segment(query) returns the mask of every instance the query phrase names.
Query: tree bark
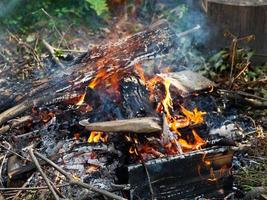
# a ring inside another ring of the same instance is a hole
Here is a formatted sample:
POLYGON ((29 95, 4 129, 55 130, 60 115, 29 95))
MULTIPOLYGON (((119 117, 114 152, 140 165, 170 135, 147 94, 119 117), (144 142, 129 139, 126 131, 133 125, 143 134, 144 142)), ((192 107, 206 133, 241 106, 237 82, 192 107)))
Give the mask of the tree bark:
POLYGON ((248 43, 244 42, 240 45, 244 46, 249 47, 256 51, 257 54, 261 54, 266 55, 267 53, 267 1, 249 0, 200 0, 202 6, 207 15, 211 34, 210 35, 210 39, 209 46, 212 47, 222 48, 231 43, 231 39, 223 37, 224 31, 228 31, 237 36, 241 37, 253 34, 257 37, 255 40, 248 43))

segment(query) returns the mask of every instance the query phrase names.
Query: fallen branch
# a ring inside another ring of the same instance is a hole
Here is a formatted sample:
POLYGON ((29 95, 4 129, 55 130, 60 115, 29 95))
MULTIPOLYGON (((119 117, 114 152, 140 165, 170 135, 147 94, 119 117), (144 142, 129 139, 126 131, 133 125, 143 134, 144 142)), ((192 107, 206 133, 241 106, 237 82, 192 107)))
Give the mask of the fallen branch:
MULTIPOLYGON (((12 107, 1 113, 0 114, 0 126, 2 125, 9 120, 14 118, 32 108, 34 107, 32 106, 37 106, 43 103, 51 101, 51 97, 48 95, 44 96, 41 96, 37 98, 29 100, 26 100, 20 103, 13 107, 12 107)), ((53 97, 57 97, 55 94, 53 97)))
POLYGON ((14 128, 18 127, 30 121, 32 121, 32 117, 30 116, 23 116, 25 117, 20 117, 22 118, 12 120, 12 122, 8 125, 4 126, 0 128, 0 134, 3 134, 14 128))
POLYGON ((248 105, 254 108, 259 108, 259 109, 263 108, 267 108, 267 99, 251 94, 240 91, 239 91, 221 90, 221 89, 217 91, 219 92, 225 96, 235 101, 236 104, 242 104, 248 105))
POLYGON ((25 102, 18 104, 15 106, 7 110, 0 114, 0 126, 4 123, 13 118, 24 112, 29 109, 34 105, 32 101, 30 102, 26 101, 28 102, 25 102))
POLYGON ((73 178, 73 176, 66 171, 64 170, 56 164, 47 158, 43 156, 43 155, 36 151, 35 150, 34 154, 46 162, 54 168, 63 175, 64 175, 71 185, 78 185, 85 188, 103 195, 112 199, 119 200, 126 200, 126 199, 117 195, 112 193, 105 190, 100 189, 86 183, 84 183, 80 181, 73 178))

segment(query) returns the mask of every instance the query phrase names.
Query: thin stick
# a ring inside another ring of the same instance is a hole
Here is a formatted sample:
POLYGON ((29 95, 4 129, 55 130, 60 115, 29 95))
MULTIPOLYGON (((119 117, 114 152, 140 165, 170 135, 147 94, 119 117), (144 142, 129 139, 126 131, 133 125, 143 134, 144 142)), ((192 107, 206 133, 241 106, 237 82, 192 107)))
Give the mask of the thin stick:
POLYGON ((267 101, 267 99, 265 98, 260 97, 252 94, 240 91, 236 91, 226 90, 220 89, 217 91, 224 93, 226 93, 237 94, 245 97, 257 99, 263 101, 267 101))
POLYGON ((66 199, 66 197, 62 194, 61 194, 59 190, 51 180, 50 182, 55 191, 58 195, 60 198, 66 199))
MULTIPOLYGON (((49 189, 48 186, 32 187, 24 187, 26 186, 19 188, 0 188, 0 191, 10 191, 14 190, 17 191, 21 191, 36 190, 45 190, 49 189)), ((66 184, 55 185, 56 188, 59 188, 71 185, 68 183, 64 183, 66 184)))
MULTIPOLYGON (((25 160, 31 161, 25 157, 24 157, 21 155, 10 149, 6 147, 0 143, 0 147, 1 147, 8 151, 9 152, 14 153, 12 154, 16 155, 21 158, 25 160)), ((5 141, 3 142, 7 143, 9 146, 9 143, 5 141)))
POLYGON ((251 64, 249 61, 245 66, 233 80, 233 82, 241 76, 249 66, 251 64))
POLYGON ((39 172, 40 172, 46 183, 49 189, 52 193, 55 199, 58 200, 59 200, 59 198, 53 187, 50 183, 50 181, 47 177, 45 173, 43 171, 38 161, 33 152, 33 151, 32 147, 30 150, 29 148, 29 153, 31 158, 39 172))
POLYGON ((65 49, 53 48, 57 51, 67 52, 78 53, 85 53, 88 51, 84 50, 70 49, 65 49))
POLYGON ((153 187, 151 183, 150 175, 147 167, 143 159, 141 161, 143 166, 145 170, 145 172, 147 176, 148 183, 151 196, 151 199, 154 200, 154 194, 153 187))
POLYGON ((71 185, 78 185, 85 188, 103 195, 112 199, 119 200, 126 200, 126 199, 110 192, 97 188, 86 183, 84 183, 80 181, 73 178, 73 176, 64 170, 56 164, 38 152, 36 151, 33 153, 40 158, 45 161, 54 168, 66 177, 69 181, 71 185))
POLYGON ((55 53, 54 49, 46 40, 42 39, 42 41, 46 48, 49 52, 51 55, 54 62, 62 69, 66 68, 65 67, 55 55, 55 53))

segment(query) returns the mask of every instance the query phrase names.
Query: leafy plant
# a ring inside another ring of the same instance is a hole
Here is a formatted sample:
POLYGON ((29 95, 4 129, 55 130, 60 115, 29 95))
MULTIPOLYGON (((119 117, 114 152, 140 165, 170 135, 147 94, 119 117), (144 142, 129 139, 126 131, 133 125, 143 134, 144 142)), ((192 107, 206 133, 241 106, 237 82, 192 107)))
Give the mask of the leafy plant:
POLYGON ((86 0, 86 3, 87 1, 90 5, 90 9, 91 8, 95 11, 98 16, 102 16, 100 15, 107 13, 109 11, 106 0, 86 0))
MULTIPOLYGON (((208 65, 204 68, 200 69, 204 75, 205 75, 212 79, 217 80, 221 80, 228 81, 231 68, 232 61, 231 63, 231 57, 232 55, 230 49, 225 49, 218 52, 211 56, 208 60, 208 65)), ((234 72, 233 77, 237 77, 240 72, 244 69, 245 69, 243 73, 245 76, 249 76, 254 74, 254 70, 251 66, 250 68, 249 66, 250 60, 253 55, 253 51, 251 51, 244 49, 237 49, 236 54, 236 58, 235 63, 233 67, 234 68, 234 72), (245 65, 249 65, 247 68, 245 65)))

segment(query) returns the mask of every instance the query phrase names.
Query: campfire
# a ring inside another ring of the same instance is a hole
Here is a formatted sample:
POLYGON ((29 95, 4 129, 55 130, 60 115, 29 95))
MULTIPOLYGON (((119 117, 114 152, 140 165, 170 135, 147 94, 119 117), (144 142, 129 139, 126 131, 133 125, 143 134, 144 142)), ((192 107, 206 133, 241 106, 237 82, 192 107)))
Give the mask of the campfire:
MULTIPOLYGON (((63 72, 33 83, 27 83, 21 88, 10 95, 14 101, 8 108, 3 107, 0 116, 0 136, 9 142, 2 145, 10 154, 7 164, 1 167, 6 167, 6 180, 0 181, 13 187, 23 187, 17 195, 21 195, 30 187, 34 190, 49 189, 55 199, 80 197, 82 199, 103 199, 103 196, 113 199, 172 199, 213 198, 221 199, 232 192, 232 179, 231 170, 236 136, 231 138, 223 136, 224 131, 233 132, 233 127, 212 129, 211 122, 222 123, 227 120, 218 120, 224 114, 217 112, 217 117, 213 114, 216 107, 209 97, 218 95, 216 91, 216 84, 197 73, 191 71, 171 72, 167 66, 162 70, 149 71, 144 61, 166 54, 178 45, 180 38, 195 31, 197 27, 183 33, 175 34, 166 23, 160 23, 146 30, 113 43, 101 45, 76 58, 63 72), (206 109, 201 105, 207 103, 206 109)), ((1 105, 7 105, 8 99, 1 99, 1 105)))

